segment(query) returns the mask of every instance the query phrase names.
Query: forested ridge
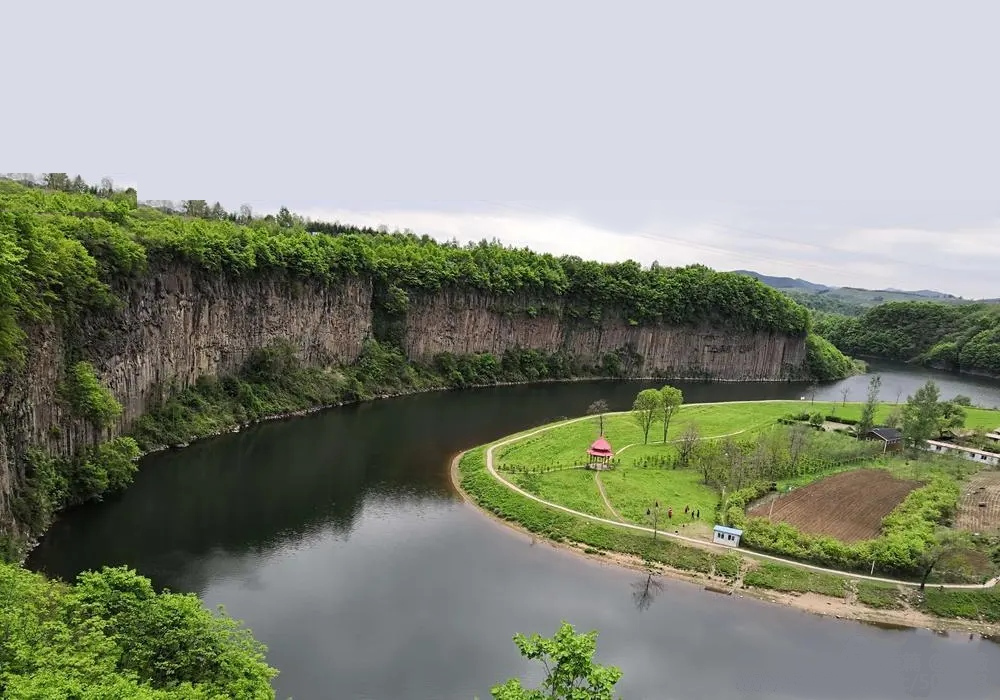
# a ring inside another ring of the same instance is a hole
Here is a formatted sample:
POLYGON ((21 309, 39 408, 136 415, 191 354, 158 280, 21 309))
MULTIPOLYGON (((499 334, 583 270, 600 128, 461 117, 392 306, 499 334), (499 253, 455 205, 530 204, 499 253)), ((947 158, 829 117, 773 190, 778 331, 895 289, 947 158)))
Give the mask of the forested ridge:
POLYGON ((68 320, 83 309, 114 304, 113 283, 142 274, 150 264, 181 259, 211 271, 240 276, 277 272, 327 282, 357 275, 370 276, 384 288, 396 307, 405 309, 409 296, 450 286, 468 287, 499 295, 568 299, 569 314, 596 320, 606 311, 619 311, 633 324, 661 322, 670 325, 715 324, 737 330, 758 330, 805 336, 810 327, 809 312, 783 295, 746 276, 713 271, 703 266, 644 268, 634 261, 605 264, 569 256, 557 257, 485 241, 475 244, 442 243, 410 233, 378 231, 304 220, 283 210, 280 215, 255 218, 248 212, 232 215, 214 207, 191 207, 199 216, 173 214, 139 204, 134 190, 92 189, 80 192, 67 177, 65 191, 26 186, 9 180, 0 180, 0 368, 23 360, 24 325, 57 316, 68 320))
POLYGON ((821 316, 816 323, 816 331, 842 351, 851 354, 867 355, 908 362, 915 362, 951 370, 1000 375, 1000 305, 984 303, 952 304, 933 302, 891 302, 874 307, 856 318, 830 314, 821 316))

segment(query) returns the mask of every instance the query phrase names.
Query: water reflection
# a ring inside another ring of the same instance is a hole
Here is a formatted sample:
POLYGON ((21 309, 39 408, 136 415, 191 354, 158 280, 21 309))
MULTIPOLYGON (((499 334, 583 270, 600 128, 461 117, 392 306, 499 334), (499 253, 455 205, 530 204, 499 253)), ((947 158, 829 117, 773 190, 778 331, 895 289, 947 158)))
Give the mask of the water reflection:
POLYGON ((665 585, 658 577, 654 577, 653 573, 648 573, 645 577, 636 581, 631 584, 633 589, 632 595, 633 601, 637 609, 641 611, 649 609, 657 595, 664 590, 665 585))

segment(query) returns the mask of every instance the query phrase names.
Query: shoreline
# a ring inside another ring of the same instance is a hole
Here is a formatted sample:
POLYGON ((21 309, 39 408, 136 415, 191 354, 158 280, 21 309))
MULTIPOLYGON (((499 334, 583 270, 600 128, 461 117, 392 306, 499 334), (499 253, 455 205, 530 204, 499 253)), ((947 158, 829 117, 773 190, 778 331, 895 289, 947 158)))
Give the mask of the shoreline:
MULTIPOLYGON (((514 435, 462 451, 452 458, 449 467, 449 478, 453 487, 463 500, 509 532, 527 536, 533 543, 541 541, 558 550, 567 551, 591 561, 630 570, 651 573, 702 587, 704 591, 782 605, 823 617, 855 621, 859 623, 930 630, 937 632, 966 632, 994 638, 1000 636, 1000 624, 962 618, 941 617, 915 609, 908 604, 901 610, 871 608, 849 598, 836 598, 812 592, 794 593, 761 588, 749 588, 742 584, 741 575, 736 582, 718 576, 674 568, 664 564, 650 565, 638 557, 614 551, 600 550, 578 541, 556 541, 530 531, 519 522, 502 517, 486 508, 462 487, 460 465, 461 458, 472 450, 484 447, 484 469, 490 478, 512 492, 523 496, 518 488, 512 486, 490 468, 490 456, 493 448, 521 439, 541 431, 530 428, 514 435)), ((773 559, 795 566, 838 574, 851 582, 875 578, 791 561, 785 562, 780 558, 745 550, 738 550, 741 557, 773 559)), ((683 545, 717 552, 710 542, 692 542, 683 545)), ((913 583, 892 580, 893 585, 910 587, 913 583)), ((577 515, 575 511, 555 504, 556 508, 577 515)), ((983 589, 990 586, 959 586, 954 587, 983 589)), ((584 519, 600 521, 604 520, 584 515, 584 519)), ((629 523, 630 529, 647 529, 629 523)), ((569 421, 559 421, 544 428, 552 427, 569 421)), ((548 502, 529 496, 548 507, 548 502)), ((716 404, 738 402, 710 402, 716 404)))

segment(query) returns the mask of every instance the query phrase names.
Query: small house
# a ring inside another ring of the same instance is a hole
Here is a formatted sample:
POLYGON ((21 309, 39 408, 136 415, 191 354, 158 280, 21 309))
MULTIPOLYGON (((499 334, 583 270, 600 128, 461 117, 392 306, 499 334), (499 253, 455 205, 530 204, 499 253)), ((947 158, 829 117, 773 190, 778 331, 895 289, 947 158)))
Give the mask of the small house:
POLYGON ((610 463, 614 455, 612 448, 608 440, 602 434, 598 439, 593 442, 587 452, 589 458, 588 463, 588 468, 601 469, 606 469, 610 467, 610 463))
POLYGON ((901 450, 903 445, 903 437, 901 432, 897 429, 886 427, 875 427, 868 430, 863 437, 867 440, 872 440, 881 441, 883 445, 883 453, 888 452, 892 452, 901 450))
POLYGON ((739 529, 718 525, 714 526, 714 537, 713 541, 717 544, 721 544, 738 548, 743 531, 739 529))

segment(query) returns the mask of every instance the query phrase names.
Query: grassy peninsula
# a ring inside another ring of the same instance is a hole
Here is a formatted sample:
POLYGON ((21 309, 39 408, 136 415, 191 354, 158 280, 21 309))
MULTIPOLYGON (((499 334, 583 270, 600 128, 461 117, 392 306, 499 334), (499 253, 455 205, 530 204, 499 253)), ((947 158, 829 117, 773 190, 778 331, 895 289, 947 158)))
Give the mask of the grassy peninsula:
MULTIPOLYGON (((863 610, 960 618, 991 625, 1000 622, 1000 594, 994 589, 937 588, 941 583, 980 584, 1000 572, 1000 523, 989 532, 973 532, 955 525, 965 504, 959 493, 981 469, 970 461, 913 453, 883 454, 883 445, 844 434, 846 428, 864 417, 865 404, 794 401, 764 401, 681 406, 670 419, 666 444, 655 422, 647 440, 641 407, 630 412, 581 417, 527 431, 466 452, 457 464, 460 487, 485 510, 553 541, 570 543, 593 555, 628 555, 633 561, 723 583, 729 590, 819 594, 843 600, 844 615, 871 615, 863 610), (602 426, 616 453, 610 469, 587 470, 587 448, 602 426), (744 529, 743 544, 737 551, 710 546, 712 528, 717 522, 744 529), (758 558, 756 552, 848 573, 841 575, 758 558), (835 478, 857 483, 861 494, 825 487, 835 478), (874 576, 913 582, 910 586, 867 579, 874 565, 874 576), (523 495, 510 486, 579 514, 555 508, 523 495), (486 452, 491 447, 496 478, 487 468, 486 452), (785 508, 783 499, 796 497, 795 507, 785 508)), ((1000 425, 1000 411, 967 407, 963 423, 970 429, 992 429, 1000 425)), ((876 422, 890 421, 900 406, 874 406, 876 422)))

